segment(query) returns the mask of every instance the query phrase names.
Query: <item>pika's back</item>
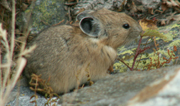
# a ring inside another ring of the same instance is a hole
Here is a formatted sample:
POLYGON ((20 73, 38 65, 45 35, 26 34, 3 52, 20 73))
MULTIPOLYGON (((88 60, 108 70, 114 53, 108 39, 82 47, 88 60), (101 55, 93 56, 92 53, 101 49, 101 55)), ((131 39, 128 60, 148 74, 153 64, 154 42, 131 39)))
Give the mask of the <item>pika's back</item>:
POLYGON ((45 30, 38 35, 30 45, 36 44, 37 47, 28 59, 28 62, 24 72, 26 77, 29 79, 31 78, 31 74, 34 73, 38 75, 42 74, 41 78, 45 80, 50 79, 50 85, 55 93, 62 93, 67 92, 73 88, 77 87, 79 83, 80 84, 87 82, 87 73, 93 82, 104 77, 107 73, 108 67, 112 65, 116 57, 116 48, 131 41, 137 37, 141 31, 141 28, 137 22, 130 17, 123 13, 119 13, 115 12, 105 9, 100 10, 92 11, 85 11, 79 14, 77 17, 79 21, 79 25, 63 25, 59 26, 51 27, 45 30))

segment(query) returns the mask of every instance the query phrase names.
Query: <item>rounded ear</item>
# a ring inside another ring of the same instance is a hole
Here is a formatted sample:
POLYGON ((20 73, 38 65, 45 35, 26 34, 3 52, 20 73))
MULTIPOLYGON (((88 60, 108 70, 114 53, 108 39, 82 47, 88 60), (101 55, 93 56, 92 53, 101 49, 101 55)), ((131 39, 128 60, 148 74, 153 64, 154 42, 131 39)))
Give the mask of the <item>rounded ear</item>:
POLYGON ((81 19, 79 23, 80 29, 86 34, 92 37, 98 37, 98 36, 100 33, 100 23, 97 23, 98 21, 92 17, 85 17, 81 19))
POLYGON ((78 18, 76 19, 80 21, 82 18, 86 17, 91 16, 90 13, 94 12, 91 10, 86 10, 78 14, 76 18, 78 18))

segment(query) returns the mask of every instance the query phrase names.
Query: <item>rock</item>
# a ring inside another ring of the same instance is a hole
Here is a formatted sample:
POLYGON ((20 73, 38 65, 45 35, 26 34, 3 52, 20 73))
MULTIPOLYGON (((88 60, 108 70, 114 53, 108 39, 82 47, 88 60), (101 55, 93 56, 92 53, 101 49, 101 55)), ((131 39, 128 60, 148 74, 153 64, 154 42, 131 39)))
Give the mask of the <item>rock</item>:
MULTIPOLYGON (((168 101, 173 100, 173 101, 168 103, 179 103, 178 101, 179 95, 177 94, 180 94, 178 89, 180 88, 179 83, 180 79, 179 74, 180 76, 180 66, 172 66, 174 67, 169 67, 157 69, 156 70, 144 71, 132 71, 110 75, 96 82, 91 86, 88 86, 73 92, 67 93, 61 96, 61 97, 58 103, 60 105, 66 105, 70 104, 74 106, 74 105, 91 106, 100 106, 109 105, 116 106, 118 105, 143 106, 148 103, 155 104, 159 101, 164 100, 168 101)), ((28 106, 35 105, 32 103, 30 103, 30 97, 35 93, 28 88, 30 87, 24 86, 20 86, 20 95, 13 99, 10 100, 14 100, 9 103, 11 106, 16 103, 17 99, 19 100, 19 105, 28 106)), ((48 101, 41 95, 38 95, 37 104, 38 106, 43 105, 48 101)), ((18 92, 18 86, 16 86, 12 93, 18 92)), ((21 81, 22 85, 24 85, 25 81, 21 81)), ((169 105, 163 104, 163 106, 167 106, 169 105)))
POLYGON ((95 10, 100 8, 104 8, 111 9, 114 7, 112 6, 120 7, 122 4, 123 0, 83 0, 79 2, 78 3, 73 9, 74 13, 75 14, 79 13, 80 9, 84 8, 86 10, 95 10))
POLYGON ((157 9, 155 8, 159 7, 157 6, 161 4, 161 0, 138 0, 134 1, 136 4, 140 4, 144 6, 144 7, 148 9, 149 8, 157 9))
MULTIPOLYGON (((126 105, 126 104, 130 98, 131 99, 134 96, 145 87, 152 83, 152 82, 157 83, 156 80, 163 77, 166 73, 170 72, 172 73, 176 73, 177 69, 180 68, 180 66, 176 67, 173 67, 163 68, 155 70, 139 72, 138 71, 128 72, 121 73, 109 76, 104 79, 98 81, 93 85, 89 87, 85 87, 85 88, 78 90, 78 92, 76 93, 70 93, 63 95, 61 101, 60 99, 59 104, 69 104, 87 106, 85 105, 92 106, 99 106, 110 105, 114 106, 121 105, 126 105)), ((151 91, 149 91, 149 94, 151 94, 151 91)))
MULTIPOLYGON (((6 105, 15 106, 13 105, 18 104, 18 106, 31 106, 35 104, 33 103, 31 103, 29 102, 34 100, 34 98, 30 100, 31 96, 33 96, 35 93, 29 89, 29 87, 27 85, 25 78, 24 78, 22 79, 18 82, 17 83, 17 84, 11 93, 9 99, 8 97, 8 102, 10 102, 6 105), (12 95, 16 95, 17 96, 12 96, 12 95)), ((37 102, 37 106, 39 106, 44 105, 47 101, 44 97, 44 96, 38 94, 38 99, 36 100, 37 102)))
POLYGON ((140 92, 128 102, 128 106, 154 106, 152 105, 161 106, 180 106, 180 83, 180 67, 176 68, 173 68, 173 71, 170 71, 166 76, 161 79, 154 82, 149 85, 140 92))
MULTIPOLYGON (((32 34, 36 34, 40 31, 46 28, 51 26, 52 25, 58 24, 60 22, 64 19, 66 20, 60 24, 64 24, 66 21, 68 17, 66 16, 67 12, 64 8, 64 0, 36 0, 35 2, 35 6, 33 8, 32 14, 31 19, 32 17, 31 23, 33 23, 29 26, 32 26, 31 31, 32 34)), ((27 17, 26 17, 29 12, 30 10, 31 12, 31 8, 28 8, 28 9, 21 13, 20 16, 17 17, 17 25, 22 28, 19 29, 23 30, 21 29, 25 26, 23 26, 26 22, 27 24, 27 17)))
MULTIPOLYGON (((60 22, 64 19, 65 21, 60 24, 65 24, 70 19, 67 19, 71 17, 68 17, 69 13, 75 15, 80 12, 82 8, 86 10, 95 10, 101 8, 105 8, 113 10, 117 8, 123 7, 122 6, 122 4, 124 0, 82 0, 77 3, 77 5, 68 6, 71 7, 71 11, 68 12, 67 6, 64 4, 64 0, 36 0, 35 5, 33 9, 32 16, 32 20, 29 22, 32 23, 31 33, 33 34, 37 34, 38 33, 42 30, 52 25, 58 24, 60 22), (66 6, 66 10, 65 8, 66 6)), ((134 3, 138 5, 136 6, 143 5, 146 9, 149 8, 156 8, 161 3, 160 0, 138 0, 134 3)), ((24 26, 27 21, 26 17, 29 12, 30 10, 31 12, 31 8, 27 8, 25 11, 17 15, 17 20, 16 24, 17 24, 20 30, 22 30, 24 26)))
MULTIPOLYGON (((77 5, 73 8, 74 14, 78 13, 83 7, 86 10, 95 10, 101 8, 106 8, 112 10, 116 9, 114 8, 120 8, 118 9, 122 8, 122 4, 124 0, 81 0, 83 1, 79 1, 77 5)), ((159 0, 134 0, 134 1, 137 6, 141 6, 140 5, 144 7, 146 8, 144 9, 146 9, 150 8, 155 9, 160 5, 161 1, 159 0)))

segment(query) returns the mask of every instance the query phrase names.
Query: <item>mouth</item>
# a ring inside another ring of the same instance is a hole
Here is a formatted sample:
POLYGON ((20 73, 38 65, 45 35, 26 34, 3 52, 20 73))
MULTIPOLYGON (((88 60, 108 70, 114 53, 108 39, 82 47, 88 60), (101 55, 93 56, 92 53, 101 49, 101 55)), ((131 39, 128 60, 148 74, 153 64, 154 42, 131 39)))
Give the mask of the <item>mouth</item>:
POLYGON ((140 26, 138 27, 137 28, 137 32, 139 32, 139 34, 143 32, 142 27, 140 26))
POLYGON ((128 36, 127 35, 123 43, 124 44, 125 44, 129 43, 139 37, 137 36, 140 36, 140 33, 144 32, 141 30, 142 31, 138 31, 132 32, 132 34, 128 36))
POLYGON ((136 38, 144 31, 139 29, 139 31, 133 31, 132 34, 130 34, 129 38, 135 39, 136 38))

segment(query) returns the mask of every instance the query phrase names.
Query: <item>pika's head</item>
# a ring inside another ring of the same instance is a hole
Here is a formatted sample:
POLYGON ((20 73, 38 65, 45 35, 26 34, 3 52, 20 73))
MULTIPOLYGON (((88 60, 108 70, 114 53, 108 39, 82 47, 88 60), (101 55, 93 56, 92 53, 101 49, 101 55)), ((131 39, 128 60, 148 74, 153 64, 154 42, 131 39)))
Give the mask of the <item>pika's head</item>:
POLYGON ((104 43, 104 44, 112 47, 115 49, 120 46, 125 44, 131 41, 137 37, 140 33, 142 30, 141 26, 132 18, 124 13, 119 13, 108 10, 103 8, 104 9, 97 10, 95 11, 87 10, 81 13, 77 16, 77 18, 79 21, 79 25, 81 30, 90 37, 96 39, 98 39, 100 43, 104 43))

